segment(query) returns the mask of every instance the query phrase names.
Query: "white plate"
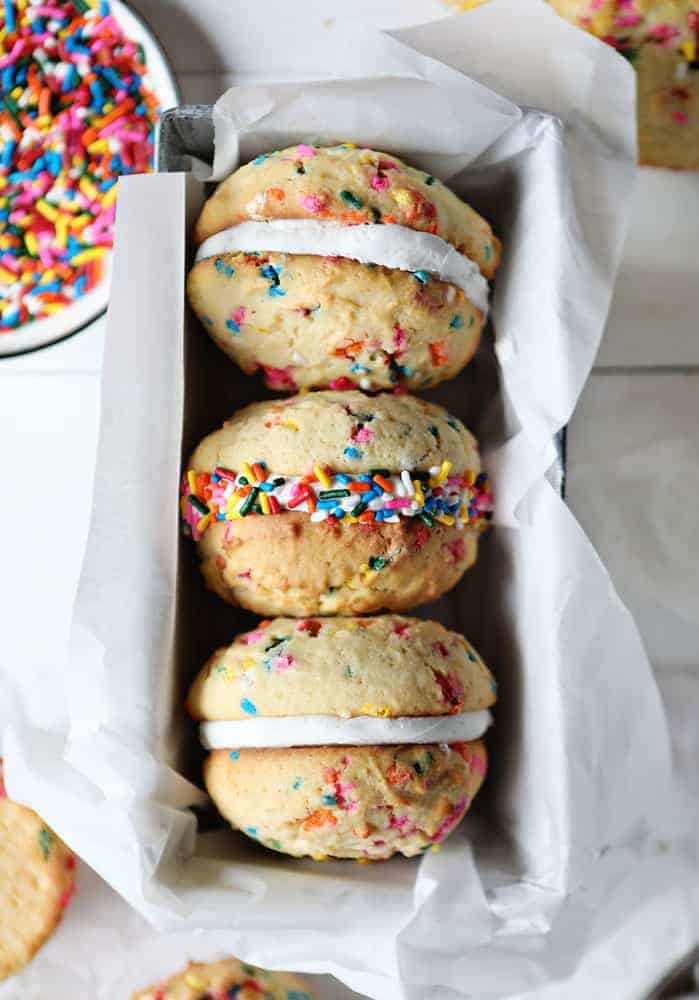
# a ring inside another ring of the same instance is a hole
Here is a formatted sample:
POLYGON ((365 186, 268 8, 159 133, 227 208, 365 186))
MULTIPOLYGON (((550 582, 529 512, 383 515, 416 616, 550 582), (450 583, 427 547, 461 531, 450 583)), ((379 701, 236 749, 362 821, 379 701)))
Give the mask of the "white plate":
MULTIPOLYGON (((22 326, 13 331, 0 333, 0 356, 10 356, 29 352, 56 342, 80 331, 107 309, 111 272, 112 254, 110 250, 104 257, 104 276, 97 286, 74 303, 58 313, 22 326)), ((144 21, 121 0, 110 0, 111 10, 129 38, 142 45, 146 55, 147 77, 150 88, 156 95, 161 110, 177 105, 180 101, 178 86, 167 58, 159 42, 144 21)))

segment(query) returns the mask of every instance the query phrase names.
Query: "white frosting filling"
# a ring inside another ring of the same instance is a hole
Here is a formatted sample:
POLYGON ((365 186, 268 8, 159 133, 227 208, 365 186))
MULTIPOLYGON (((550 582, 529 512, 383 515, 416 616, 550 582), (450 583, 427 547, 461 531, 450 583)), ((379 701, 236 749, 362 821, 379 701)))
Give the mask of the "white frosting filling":
POLYGON ((247 221, 223 230, 206 239, 197 250, 195 263, 207 258, 231 252, 275 252, 349 258, 359 261, 411 272, 426 272, 461 288, 472 303, 486 315, 488 310, 489 287, 477 264, 459 252, 441 237, 394 224, 373 224, 344 225, 334 221, 310 219, 280 219, 264 221, 247 221))
POLYGON ((273 718, 269 717, 229 721, 203 722, 199 728, 201 742, 205 749, 234 748, 269 748, 329 745, 350 745, 465 742, 481 737, 492 723, 492 715, 487 709, 444 716, 386 718, 363 716, 348 718, 315 715, 273 718))

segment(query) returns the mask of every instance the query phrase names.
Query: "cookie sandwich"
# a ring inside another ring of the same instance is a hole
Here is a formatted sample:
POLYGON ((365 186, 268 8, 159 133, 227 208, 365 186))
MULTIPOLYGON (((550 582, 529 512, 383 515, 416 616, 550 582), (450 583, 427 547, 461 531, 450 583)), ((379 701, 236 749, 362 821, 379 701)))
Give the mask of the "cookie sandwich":
POLYGON ((3 778, 3 766, 0 758, 0 980, 18 971, 27 964, 56 928, 75 889, 75 858, 65 845, 32 809, 11 801, 6 794, 3 778))
POLYGON ((491 721, 489 709, 496 700, 494 679, 476 651, 463 637, 434 622, 388 614, 374 618, 290 619, 267 620, 213 655, 194 682, 186 702, 189 713, 200 722, 200 736, 209 753, 204 770, 206 788, 221 814, 236 828, 270 849, 295 856, 381 860, 398 853, 412 857, 443 841, 461 821, 483 781, 488 763, 483 737, 491 721))
POLYGON ((314 1000, 303 980, 288 973, 266 971, 231 957, 219 961, 204 963, 190 962, 186 969, 161 982, 135 994, 131 1000, 304 1000, 314 1000))
POLYGON ((355 146, 318 147, 302 144, 259 156, 222 182, 204 206, 196 226, 197 255, 188 279, 189 301, 215 343, 248 374, 261 369, 270 388, 293 392, 300 388, 353 388, 378 391, 400 384, 412 389, 432 386, 457 374, 475 353, 488 308, 488 280, 495 276, 501 247, 487 222, 439 180, 389 154, 355 146))
POLYGON ((440 406, 406 395, 366 396, 360 392, 321 391, 251 405, 235 414, 221 429, 207 436, 193 453, 182 481, 181 509, 186 529, 195 538, 206 583, 227 601, 266 615, 292 615, 362 613, 383 609, 402 610, 436 598, 453 587, 476 558, 479 537, 492 515, 492 492, 482 469, 476 441, 464 425, 440 406))

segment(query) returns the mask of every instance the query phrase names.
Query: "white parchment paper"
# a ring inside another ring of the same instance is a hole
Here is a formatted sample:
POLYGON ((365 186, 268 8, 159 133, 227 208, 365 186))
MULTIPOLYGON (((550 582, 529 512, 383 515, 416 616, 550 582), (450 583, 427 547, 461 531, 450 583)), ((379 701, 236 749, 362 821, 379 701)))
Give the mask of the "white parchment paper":
POLYGON ((264 150, 299 140, 356 140, 390 150, 442 176, 493 222, 506 247, 493 298, 494 353, 487 341, 466 374, 432 394, 474 427, 485 449, 498 494, 497 528, 483 545, 479 565, 439 604, 421 610, 468 634, 493 670, 501 688, 490 745, 492 773, 471 814, 438 854, 380 865, 320 864, 274 856, 224 829, 198 834, 189 805, 206 802, 198 787, 197 736, 180 709, 185 687, 212 649, 251 622, 204 592, 190 546, 179 538, 176 496, 182 458, 201 435, 263 390, 223 360, 183 308, 188 224, 204 197, 201 183, 180 175, 132 178, 121 185, 93 515, 66 666, 48 704, 40 689, 51 667, 16 643, 3 744, 9 794, 33 804, 80 854, 155 926, 172 931, 216 931, 215 943, 264 966, 334 973, 354 989, 378 999, 522 996, 560 983, 584 957, 602 918, 621 926, 657 888, 638 861, 651 850, 650 829, 673 821, 667 735, 657 692, 635 627, 582 531, 545 475, 555 455, 553 436, 570 416, 598 347, 626 223, 635 162, 632 72, 612 51, 560 22, 543 3, 499 0, 481 10, 390 38, 358 27, 305 40, 337 47, 333 82, 234 90, 216 107, 218 173, 264 150))

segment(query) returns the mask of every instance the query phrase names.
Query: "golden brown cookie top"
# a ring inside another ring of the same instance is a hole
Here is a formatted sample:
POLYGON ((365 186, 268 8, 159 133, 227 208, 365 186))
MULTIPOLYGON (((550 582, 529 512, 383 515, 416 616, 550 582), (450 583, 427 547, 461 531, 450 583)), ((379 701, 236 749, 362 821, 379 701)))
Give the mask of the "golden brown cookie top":
POLYGON ((270 475, 306 475, 316 466, 326 466, 340 473, 367 473, 374 468, 386 469, 392 473, 404 470, 427 471, 447 461, 455 473, 471 472, 478 476, 481 466, 475 439, 462 423, 440 406, 409 395, 385 394, 372 398, 359 391, 329 391, 304 393, 287 399, 255 403, 239 411, 218 430, 204 438, 192 456, 188 468, 196 472, 213 472, 217 466, 239 471, 244 463, 264 462, 270 475))
POLYGON ((303 144, 261 155, 237 170, 220 184, 204 206, 196 227, 195 238, 198 244, 213 234, 244 221, 309 218, 334 221, 349 225, 372 223, 395 224, 440 236, 475 262, 487 278, 493 278, 499 261, 500 245, 487 222, 438 179, 410 166, 391 154, 347 144, 330 147, 316 147, 303 144))
POLYGON ((261 623, 254 631, 238 636, 231 645, 216 652, 204 667, 190 690, 187 706, 194 718, 210 721, 245 719, 253 712, 259 717, 325 715, 343 718, 362 716, 435 716, 486 709, 495 702, 495 681, 477 652, 460 634, 450 631, 437 622, 395 615, 372 618, 296 619, 279 618, 261 623))

